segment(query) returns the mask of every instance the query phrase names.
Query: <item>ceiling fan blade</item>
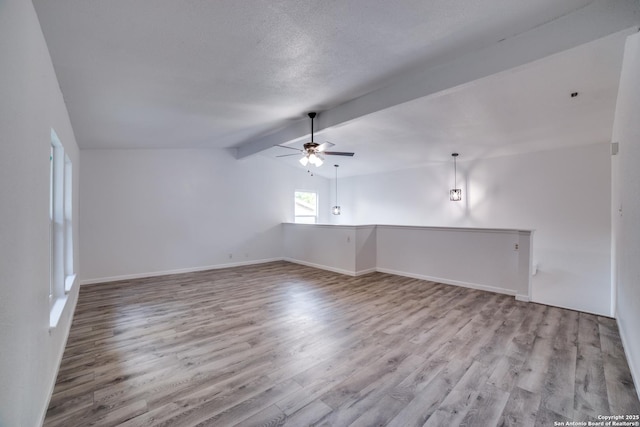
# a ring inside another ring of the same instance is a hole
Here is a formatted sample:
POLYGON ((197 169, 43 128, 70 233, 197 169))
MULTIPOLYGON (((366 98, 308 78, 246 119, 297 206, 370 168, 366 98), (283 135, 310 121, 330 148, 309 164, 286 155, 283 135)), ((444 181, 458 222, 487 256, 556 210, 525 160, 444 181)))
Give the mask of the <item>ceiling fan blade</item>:
POLYGON ((322 154, 329 155, 348 156, 352 157, 356 153, 350 152, 332 152, 326 151, 322 154))
POLYGON ((284 157, 293 156, 297 156, 300 154, 298 153, 293 153, 295 154, 290 154, 282 155, 274 156, 277 157, 284 157))
POLYGON ((317 152, 324 152, 324 150, 325 150, 335 145, 335 144, 332 143, 327 141, 319 145, 316 149, 317 152))
POLYGON ((295 150, 299 152, 303 151, 302 150, 298 148, 282 145, 274 145, 278 147, 285 148, 295 150))

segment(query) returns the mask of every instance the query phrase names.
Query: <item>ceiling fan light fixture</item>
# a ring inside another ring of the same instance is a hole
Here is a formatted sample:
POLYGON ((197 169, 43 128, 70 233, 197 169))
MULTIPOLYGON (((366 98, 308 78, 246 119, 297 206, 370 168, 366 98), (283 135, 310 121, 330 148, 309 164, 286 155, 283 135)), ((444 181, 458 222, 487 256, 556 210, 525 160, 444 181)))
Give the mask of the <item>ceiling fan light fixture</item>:
POLYGON ((308 160, 312 165, 316 165, 316 164, 318 158, 315 153, 312 152, 312 153, 308 155, 308 160))
MULTIPOLYGON (((307 167, 309 164, 314 166, 319 167, 324 163, 324 159, 320 154, 343 156, 347 156, 351 157, 355 154, 352 152, 325 151, 330 147, 334 146, 334 144, 328 141, 327 141, 322 144, 314 143, 314 119, 316 115, 315 111, 307 114, 311 120, 311 141, 304 143, 302 150, 286 145, 277 144, 276 146, 297 151, 303 155, 299 160, 301 165, 307 167)), ((276 157, 286 157, 296 155, 294 154, 277 155, 276 157)))

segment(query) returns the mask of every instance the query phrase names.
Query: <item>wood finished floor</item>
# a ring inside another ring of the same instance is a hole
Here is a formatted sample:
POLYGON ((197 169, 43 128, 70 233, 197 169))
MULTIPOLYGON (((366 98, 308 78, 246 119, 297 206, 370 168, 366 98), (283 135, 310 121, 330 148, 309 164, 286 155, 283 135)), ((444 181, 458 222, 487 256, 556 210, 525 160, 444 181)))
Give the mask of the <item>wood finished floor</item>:
POLYGON ((283 262, 128 281, 82 287, 72 327, 44 426, 310 426, 431 426, 554 425, 554 421, 587 420, 603 415, 640 413, 640 406, 613 319, 540 305, 515 301, 513 297, 379 273, 354 278, 283 262))

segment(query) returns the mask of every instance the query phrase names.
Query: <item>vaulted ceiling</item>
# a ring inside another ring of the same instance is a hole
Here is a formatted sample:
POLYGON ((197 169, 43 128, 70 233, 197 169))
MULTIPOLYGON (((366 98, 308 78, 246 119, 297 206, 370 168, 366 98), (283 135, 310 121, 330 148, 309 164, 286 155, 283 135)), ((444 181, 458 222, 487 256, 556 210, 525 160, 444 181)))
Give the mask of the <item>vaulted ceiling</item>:
MULTIPOLYGON (((139 0, 135 1, 33 0, 45 35, 80 148, 177 148, 200 147, 229 148, 239 159, 256 154, 273 158, 291 151, 272 146, 282 144, 298 147, 309 138, 308 111, 319 111, 317 141, 331 140, 336 151, 356 151, 354 158, 331 158, 316 173, 332 177, 334 159, 343 165, 343 175, 363 174, 450 160, 451 151, 459 151, 462 158, 482 157, 606 141, 610 137, 624 40, 640 24, 640 3, 636 0, 482 0, 427 0, 203 1, 139 0)), ((300 167, 295 156, 278 160, 300 167)))

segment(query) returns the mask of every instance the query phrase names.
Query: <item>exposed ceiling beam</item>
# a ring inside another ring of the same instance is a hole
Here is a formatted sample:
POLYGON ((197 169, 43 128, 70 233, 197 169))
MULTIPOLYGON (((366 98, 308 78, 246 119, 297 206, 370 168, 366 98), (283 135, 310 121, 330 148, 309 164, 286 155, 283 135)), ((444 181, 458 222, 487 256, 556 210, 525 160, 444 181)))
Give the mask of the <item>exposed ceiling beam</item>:
MULTIPOLYGON (((384 87, 320 113, 315 122, 315 128, 319 133, 324 129, 337 126, 358 118, 408 101, 442 92, 491 75, 514 68, 620 31, 637 31, 640 24, 640 0, 597 0, 583 8, 515 36, 501 41, 487 48, 473 52, 446 63, 437 65, 429 64, 416 67, 391 79, 384 87)), ((306 116, 272 133, 250 139, 236 147, 236 158, 241 159, 260 152, 278 144, 287 144, 308 136, 310 129, 306 112, 300 112, 306 116)))

